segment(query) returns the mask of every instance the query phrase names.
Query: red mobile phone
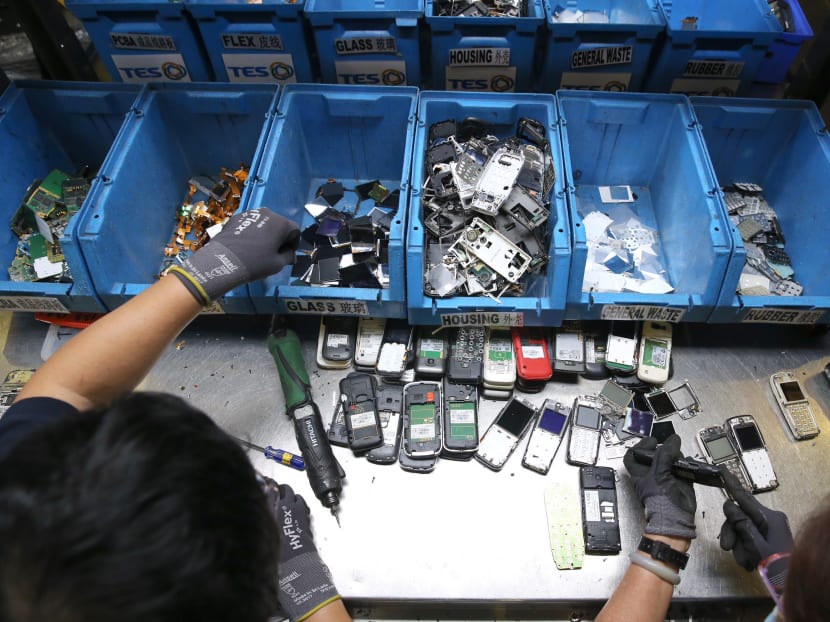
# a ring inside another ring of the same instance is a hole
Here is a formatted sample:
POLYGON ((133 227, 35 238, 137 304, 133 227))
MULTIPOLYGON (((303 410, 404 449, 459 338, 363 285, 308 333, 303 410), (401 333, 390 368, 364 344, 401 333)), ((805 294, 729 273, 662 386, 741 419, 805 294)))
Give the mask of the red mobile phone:
POLYGON ((513 327, 512 335, 517 367, 517 373, 520 378, 527 381, 545 381, 550 379, 553 374, 548 341, 542 329, 537 327, 513 327))

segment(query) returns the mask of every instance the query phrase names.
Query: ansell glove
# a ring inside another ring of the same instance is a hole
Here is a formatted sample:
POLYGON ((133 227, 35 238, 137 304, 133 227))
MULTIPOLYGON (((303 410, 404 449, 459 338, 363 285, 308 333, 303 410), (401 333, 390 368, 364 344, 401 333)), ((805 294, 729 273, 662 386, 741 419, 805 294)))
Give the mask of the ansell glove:
POLYGON ((696 498, 692 483, 676 477, 671 470, 673 460, 684 457, 680 451, 681 439, 674 433, 660 447, 654 437, 643 438, 634 448, 654 450, 652 465, 642 465, 635 460, 631 448, 624 457, 624 464, 634 484, 635 489, 646 513, 646 534, 661 535, 692 539, 696 537, 695 521, 696 498))
POLYGON ((733 500, 727 500, 722 507, 726 519, 722 526, 719 537, 720 547, 726 551, 731 551, 737 563, 749 571, 755 570, 760 562, 777 553, 787 553, 793 548, 793 537, 786 514, 769 508, 758 502, 752 494, 744 490, 735 476, 724 470, 725 488, 733 500))
POLYGON ((207 305, 212 301, 238 286, 260 279, 280 271, 287 265, 294 263, 295 253, 301 231, 296 223, 277 214, 268 208, 261 207, 238 214, 228 221, 221 232, 181 264, 170 267, 167 271, 176 275, 200 303, 207 305))

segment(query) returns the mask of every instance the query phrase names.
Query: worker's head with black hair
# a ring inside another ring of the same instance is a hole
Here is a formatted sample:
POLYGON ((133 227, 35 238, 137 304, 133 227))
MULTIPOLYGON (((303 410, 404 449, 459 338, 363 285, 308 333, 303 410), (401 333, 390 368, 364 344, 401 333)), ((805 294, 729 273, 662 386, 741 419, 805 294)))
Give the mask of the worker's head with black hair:
POLYGON ((48 621, 53 622, 182 622, 210 620, 264 622, 277 610, 278 532, 265 495, 243 450, 204 414, 173 395, 134 392, 107 409, 86 412, 51 424, 23 439, 0 463, 0 620, 18 622, 48 621))

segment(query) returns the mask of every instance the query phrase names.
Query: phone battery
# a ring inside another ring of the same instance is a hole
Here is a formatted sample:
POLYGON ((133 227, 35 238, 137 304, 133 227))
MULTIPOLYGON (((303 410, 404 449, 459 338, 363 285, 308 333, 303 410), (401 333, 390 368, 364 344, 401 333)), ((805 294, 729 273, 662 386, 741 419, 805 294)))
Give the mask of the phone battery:
POLYGON ((618 508, 615 483, 615 472, 612 467, 584 466, 580 470, 580 484, 582 495, 582 506, 583 528, 586 553, 609 554, 618 554, 621 549, 618 508))

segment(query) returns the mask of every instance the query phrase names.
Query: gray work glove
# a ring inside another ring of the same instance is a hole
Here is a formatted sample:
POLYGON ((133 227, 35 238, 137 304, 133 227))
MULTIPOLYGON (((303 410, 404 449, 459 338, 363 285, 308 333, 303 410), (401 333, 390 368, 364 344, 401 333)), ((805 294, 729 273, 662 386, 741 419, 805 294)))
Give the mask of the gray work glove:
POLYGON ((646 534, 663 535, 691 539, 696 537, 695 522, 696 498, 692 483, 676 477, 671 470, 673 460, 684 457, 680 451, 681 439, 674 433, 660 447, 654 437, 643 438, 634 448, 654 450, 652 465, 644 465, 637 462, 630 449, 624 457, 624 464, 634 484, 635 489, 646 513, 646 534))
POLYGON ((292 622, 301 622, 325 606, 341 598, 334 584, 329 570, 318 554, 310 528, 310 511, 303 497, 295 494, 291 487, 279 484, 279 496, 277 500, 269 494, 269 500, 275 501, 273 508, 279 530, 280 544, 279 585, 279 601, 282 609, 292 622))
MULTIPOLYGON (((758 502, 753 495, 744 490, 735 476, 724 469, 725 488, 733 500, 728 500, 722 505, 726 520, 722 526, 719 536, 719 543, 723 550, 732 552, 737 563, 749 571, 755 570, 759 563, 774 554, 789 552, 793 546, 793 538, 787 517, 783 512, 772 510, 758 502)), ((777 571, 782 571, 780 562, 777 571)))
POLYGON ((299 242, 300 232, 298 225, 265 207, 239 213, 228 221, 220 233, 181 264, 172 266, 168 271, 176 275, 180 279, 199 302, 205 305, 236 287, 265 277, 280 271, 287 265, 294 263, 294 252, 299 242))

